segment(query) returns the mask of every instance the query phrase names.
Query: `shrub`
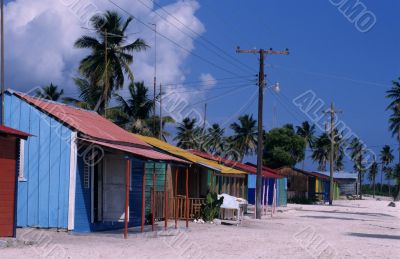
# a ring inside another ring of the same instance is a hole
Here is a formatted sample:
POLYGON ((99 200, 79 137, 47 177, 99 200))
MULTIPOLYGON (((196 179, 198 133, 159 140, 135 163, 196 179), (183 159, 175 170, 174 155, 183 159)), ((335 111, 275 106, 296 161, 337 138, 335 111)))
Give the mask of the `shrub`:
POLYGON ((216 193, 213 193, 209 192, 206 197, 205 204, 202 205, 201 209, 201 213, 200 213, 203 220, 207 222, 211 221, 217 217, 219 213, 221 205, 222 205, 223 201, 223 197, 222 196, 219 200, 216 193))

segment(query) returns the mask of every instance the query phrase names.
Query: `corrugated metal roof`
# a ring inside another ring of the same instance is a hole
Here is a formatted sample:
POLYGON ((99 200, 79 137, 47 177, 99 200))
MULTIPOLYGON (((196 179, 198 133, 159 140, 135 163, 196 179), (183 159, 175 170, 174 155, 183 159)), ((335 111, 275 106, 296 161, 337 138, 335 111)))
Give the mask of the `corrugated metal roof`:
POLYGON ((180 163, 189 164, 187 161, 165 154, 156 151, 151 149, 145 149, 134 147, 115 144, 99 141, 87 139, 83 139, 81 140, 85 141, 98 145, 105 147, 107 147, 130 153, 135 155, 154 160, 158 160, 174 162, 180 163))
MULTIPOLYGON (((279 170, 286 171, 284 170, 289 169, 303 174, 308 176, 315 177, 325 180, 329 180, 330 179, 329 176, 322 174, 314 172, 308 171, 301 169, 293 167, 283 167, 278 169, 279 170)), ((289 172, 290 171, 286 172, 289 173, 289 172)))
MULTIPOLYGON (((341 171, 335 171, 333 175, 334 177, 334 179, 358 179, 358 174, 356 173, 352 173, 341 171)), ((317 171, 314 173, 322 175, 329 177, 330 176, 330 172, 322 171, 317 171)))
POLYGON ((104 118, 95 112, 69 106, 64 104, 32 97, 22 93, 9 90, 8 91, 44 112, 57 119, 69 127, 70 127, 83 134, 84 139, 100 145, 127 152, 135 155, 141 157, 154 160, 160 160, 173 161, 181 163, 188 163, 185 161, 153 150, 152 146, 143 141, 110 121, 104 118))
MULTIPOLYGON (((240 162, 227 159, 218 156, 214 156, 197 150, 189 150, 191 153, 201 157, 221 163, 227 166, 235 168, 239 170, 245 171, 249 173, 255 174, 258 171, 255 167, 241 163, 240 162)), ((265 177, 274 178, 282 178, 282 176, 276 171, 270 168, 268 172, 268 170, 263 170, 261 174, 265 177)))
POLYGON ((138 138, 155 147, 159 149, 192 162, 222 173, 227 174, 248 174, 247 172, 228 167, 222 165, 215 162, 195 155, 185 150, 167 143, 158 139, 152 137, 148 137, 135 134, 134 135, 138 138))
POLYGON ((30 136, 32 136, 32 135, 12 128, 6 126, 0 125, 0 133, 14 136, 18 138, 26 139, 30 136))
POLYGON ((136 145, 139 147, 151 149, 151 147, 143 141, 132 136, 133 135, 115 124, 99 115, 95 112, 77 108, 56 102, 48 101, 26 95, 19 92, 11 91, 10 92, 34 106, 47 113, 53 116, 70 127, 92 138, 102 140, 113 141, 119 144, 123 144, 126 143, 136 145))
MULTIPOLYGON (((277 174, 283 177, 287 177, 287 174, 286 173, 281 171, 278 169, 273 169, 266 166, 262 166, 262 169, 272 173, 277 174)), ((258 165, 249 162, 247 162, 244 164, 254 167, 256 170, 257 166, 258 165)))

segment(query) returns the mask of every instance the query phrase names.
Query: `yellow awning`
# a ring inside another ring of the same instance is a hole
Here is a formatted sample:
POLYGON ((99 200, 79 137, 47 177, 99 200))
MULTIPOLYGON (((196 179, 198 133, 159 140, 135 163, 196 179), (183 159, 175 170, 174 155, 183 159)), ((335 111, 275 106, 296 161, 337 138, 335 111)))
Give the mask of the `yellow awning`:
POLYGON ((152 137, 143 136, 136 134, 132 134, 136 137, 140 139, 150 145, 154 147, 176 156, 187 160, 193 163, 201 165, 224 174, 249 174, 246 172, 242 171, 222 165, 214 161, 209 160, 195 155, 185 150, 160 140, 152 137))

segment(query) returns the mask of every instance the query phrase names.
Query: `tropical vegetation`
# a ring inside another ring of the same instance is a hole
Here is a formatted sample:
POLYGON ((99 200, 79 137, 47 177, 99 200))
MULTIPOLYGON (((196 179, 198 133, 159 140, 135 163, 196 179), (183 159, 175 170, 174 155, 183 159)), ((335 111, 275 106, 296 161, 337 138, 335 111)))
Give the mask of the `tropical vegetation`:
POLYGON ((79 73, 87 79, 92 87, 100 88, 102 93, 94 108, 96 111, 102 106, 106 106, 115 91, 121 89, 124 85, 126 75, 130 81, 134 81, 134 74, 130 67, 133 62, 133 53, 145 50, 148 47, 144 40, 139 38, 133 41, 127 42, 127 30, 133 19, 132 16, 125 20, 116 12, 112 11, 107 11, 103 14, 98 14, 93 16, 90 20, 95 36, 85 35, 81 36, 75 43, 75 48, 90 49, 90 54, 81 60, 79 67, 79 73))
POLYGON ((63 95, 64 93, 64 89, 58 90, 58 86, 53 84, 54 83, 50 83, 50 85, 47 85, 35 90, 35 96, 39 98, 54 101, 59 101, 63 95))

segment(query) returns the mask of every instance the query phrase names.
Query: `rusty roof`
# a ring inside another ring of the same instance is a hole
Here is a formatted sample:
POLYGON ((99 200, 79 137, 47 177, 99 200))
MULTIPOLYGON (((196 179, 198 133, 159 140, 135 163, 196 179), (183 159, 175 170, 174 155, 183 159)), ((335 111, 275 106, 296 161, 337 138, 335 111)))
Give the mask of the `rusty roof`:
POLYGON ((32 136, 32 135, 15 129, 2 125, 0 125, 0 134, 2 134, 14 136, 18 138, 25 139, 26 139, 30 136, 32 136))

